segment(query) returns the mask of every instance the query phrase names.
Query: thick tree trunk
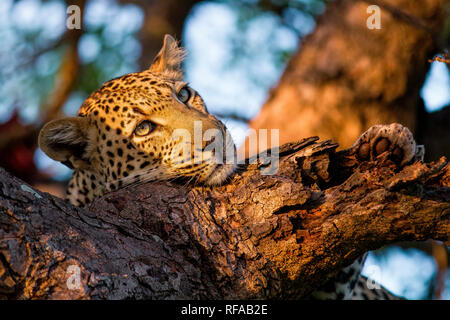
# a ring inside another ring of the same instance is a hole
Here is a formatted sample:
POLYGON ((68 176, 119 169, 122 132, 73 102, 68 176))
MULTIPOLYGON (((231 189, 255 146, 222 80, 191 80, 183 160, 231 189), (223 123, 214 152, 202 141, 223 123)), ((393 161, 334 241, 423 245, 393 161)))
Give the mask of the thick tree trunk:
POLYGON ((353 149, 336 152, 336 144, 309 139, 280 147, 279 169, 277 175, 262 175, 263 163, 246 165, 229 184, 219 187, 187 187, 171 183, 151 183, 111 193, 97 200, 87 208, 78 208, 48 194, 38 192, 0 169, 0 297, 30 299, 97 299, 252 298, 304 298, 340 269, 365 252, 395 241, 435 239, 450 243, 450 167, 445 160, 427 164, 417 162, 400 169, 385 157, 373 162, 358 163, 353 149))
MULTIPOLYGON (((430 160, 437 160, 441 155, 450 156, 450 136, 448 111, 437 114, 427 114, 419 93, 430 64, 427 60, 441 50, 439 38, 445 15, 443 0, 412 1, 408 0, 377 0, 371 1, 339 0, 330 3, 318 22, 314 32, 301 43, 299 52, 291 59, 279 83, 271 92, 259 115, 249 123, 252 128, 280 128, 280 144, 314 135, 338 141, 344 147, 349 147, 361 132, 374 124, 399 122, 413 131, 418 142, 424 144, 427 151, 425 156, 430 160), (373 12, 367 13, 369 5, 379 5, 381 29, 369 29, 366 22, 373 12)), ((262 145, 260 151, 267 147, 262 145)))

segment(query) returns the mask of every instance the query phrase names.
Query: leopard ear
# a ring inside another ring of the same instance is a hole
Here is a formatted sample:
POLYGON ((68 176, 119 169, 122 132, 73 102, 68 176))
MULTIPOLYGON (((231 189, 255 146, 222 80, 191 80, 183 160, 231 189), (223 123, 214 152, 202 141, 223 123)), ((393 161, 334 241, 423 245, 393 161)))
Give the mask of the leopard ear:
POLYGON ((39 145, 43 152, 53 159, 61 162, 73 169, 87 169, 89 166, 89 155, 92 149, 89 137, 90 127, 88 119, 84 117, 70 117, 72 118, 67 118, 50 121, 41 129, 38 140, 39 145))
POLYGON ((166 34, 164 38, 164 42, 162 47, 159 53, 158 53, 149 69, 150 72, 154 73, 158 73, 162 74, 167 77, 174 80, 183 80, 183 73, 181 68, 181 64, 186 54, 185 50, 179 46, 176 40, 170 35, 166 34))

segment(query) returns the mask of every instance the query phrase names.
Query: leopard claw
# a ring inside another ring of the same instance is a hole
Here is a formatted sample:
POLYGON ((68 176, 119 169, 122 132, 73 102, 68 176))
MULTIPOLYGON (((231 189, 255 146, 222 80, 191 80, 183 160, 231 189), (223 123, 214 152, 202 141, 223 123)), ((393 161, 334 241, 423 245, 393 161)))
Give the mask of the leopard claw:
POLYGON ((357 157, 360 161, 372 161, 382 154, 388 151, 390 159, 402 166, 408 163, 412 160, 423 160, 424 152, 424 147, 421 145, 417 145, 410 130, 402 125, 397 123, 393 123, 388 125, 375 125, 371 127, 358 138, 351 148, 355 149, 357 157))

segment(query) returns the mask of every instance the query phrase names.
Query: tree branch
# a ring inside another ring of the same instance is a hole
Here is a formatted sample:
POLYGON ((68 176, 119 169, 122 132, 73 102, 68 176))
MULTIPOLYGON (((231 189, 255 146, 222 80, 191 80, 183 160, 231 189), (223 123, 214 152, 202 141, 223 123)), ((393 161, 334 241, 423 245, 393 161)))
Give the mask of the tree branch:
POLYGON ((444 159, 433 163, 416 162, 400 170, 394 163, 381 155, 376 162, 359 163, 352 149, 336 152, 337 145, 328 141, 318 143, 315 137, 280 147, 280 166, 277 175, 261 175, 262 164, 248 164, 226 185, 219 187, 187 187, 167 182, 149 183, 108 194, 92 203, 88 208, 78 208, 48 194, 38 192, 0 169, 0 296, 9 298, 74 299, 107 299, 240 298, 304 298, 340 269, 365 252, 395 241, 435 239, 450 244, 450 167, 444 159), (67 282, 73 269, 80 268, 80 285, 68 290, 67 282))

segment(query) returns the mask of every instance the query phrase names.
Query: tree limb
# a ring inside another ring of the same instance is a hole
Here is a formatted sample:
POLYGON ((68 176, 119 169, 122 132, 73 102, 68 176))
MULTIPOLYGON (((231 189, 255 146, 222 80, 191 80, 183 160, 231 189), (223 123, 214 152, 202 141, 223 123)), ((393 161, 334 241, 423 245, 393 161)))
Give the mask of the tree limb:
POLYGON ((86 208, 77 208, 62 200, 37 191, 0 169, 0 295, 7 298, 44 299, 195 299, 304 298, 340 269, 365 252, 395 241, 435 239, 450 244, 450 168, 445 159, 431 163, 416 162, 400 170, 395 164, 382 155, 374 162, 359 163, 352 149, 336 152, 337 145, 328 141, 318 143, 316 137, 280 147, 279 169, 277 175, 261 175, 261 169, 266 164, 256 163, 245 165, 229 184, 219 187, 189 187, 167 182, 149 183, 107 194, 86 208), (68 289, 67 281, 71 279, 70 266, 80 267, 80 289, 68 289))

